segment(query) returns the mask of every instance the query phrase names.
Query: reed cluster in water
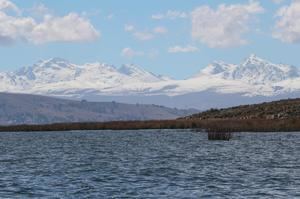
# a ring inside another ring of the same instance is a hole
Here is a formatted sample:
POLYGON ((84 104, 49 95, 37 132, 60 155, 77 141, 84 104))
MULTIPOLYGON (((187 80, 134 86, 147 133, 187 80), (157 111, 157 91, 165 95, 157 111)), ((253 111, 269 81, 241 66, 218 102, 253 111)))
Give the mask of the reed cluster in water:
POLYGON ((208 132, 208 140, 224 140, 229 141, 232 137, 232 133, 230 132, 208 132))

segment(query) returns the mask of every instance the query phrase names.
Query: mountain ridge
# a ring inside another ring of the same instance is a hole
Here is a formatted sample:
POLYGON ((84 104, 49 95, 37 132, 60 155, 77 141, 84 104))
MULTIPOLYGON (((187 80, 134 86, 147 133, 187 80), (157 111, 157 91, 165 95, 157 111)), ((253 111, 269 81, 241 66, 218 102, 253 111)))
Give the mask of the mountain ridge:
POLYGON ((173 119, 193 113, 198 112, 197 110, 191 109, 186 110, 171 108, 150 104, 127 104, 114 102, 92 102, 85 100, 77 101, 37 95, 26 94, 4 93, 0 93, 0 125, 32 124, 44 124, 68 122, 96 122, 113 121, 136 120, 152 120, 173 119))

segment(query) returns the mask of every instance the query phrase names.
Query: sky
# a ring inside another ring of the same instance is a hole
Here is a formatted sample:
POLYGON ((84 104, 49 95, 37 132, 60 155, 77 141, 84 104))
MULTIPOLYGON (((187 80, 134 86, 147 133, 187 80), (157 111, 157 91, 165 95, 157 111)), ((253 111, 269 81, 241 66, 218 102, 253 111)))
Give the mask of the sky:
POLYGON ((149 1, 133 0, 56 0, 0 0, 0 71, 12 71, 24 66, 32 65, 38 61, 54 57, 58 57, 66 59, 73 63, 79 64, 94 62, 102 62, 114 65, 118 67, 123 64, 132 63, 154 73, 170 76, 179 79, 187 78, 200 70, 215 60, 220 60, 231 63, 239 63, 253 53, 275 63, 283 63, 300 66, 299 54, 300 50, 300 0, 251 0, 247 1, 231 0, 226 1, 214 0, 207 1, 199 0, 153 0, 149 1))

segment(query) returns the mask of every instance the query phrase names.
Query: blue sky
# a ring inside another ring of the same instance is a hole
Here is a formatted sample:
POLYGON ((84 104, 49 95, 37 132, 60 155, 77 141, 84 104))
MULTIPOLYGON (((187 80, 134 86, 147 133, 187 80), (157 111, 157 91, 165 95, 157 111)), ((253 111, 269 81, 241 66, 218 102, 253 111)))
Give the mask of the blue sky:
POLYGON ((179 78, 186 78, 215 60, 222 60, 232 63, 238 63, 252 53, 277 63, 285 63, 300 66, 299 54, 300 50, 300 14, 300 2, 287 0, 241 1, 221 1, 213 0, 209 1, 193 0, 184 1, 180 0, 153 0, 149 1, 133 0, 89 0, 61 0, 57 1, 49 0, 40 1, 36 0, 0 0, 0 71, 11 71, 23 66, 31 65, 41 59, 47 59, 53 57, 62 57, 74 63, 103 62, 119 66, 124 63, 134 63, 152 72, 179 78))

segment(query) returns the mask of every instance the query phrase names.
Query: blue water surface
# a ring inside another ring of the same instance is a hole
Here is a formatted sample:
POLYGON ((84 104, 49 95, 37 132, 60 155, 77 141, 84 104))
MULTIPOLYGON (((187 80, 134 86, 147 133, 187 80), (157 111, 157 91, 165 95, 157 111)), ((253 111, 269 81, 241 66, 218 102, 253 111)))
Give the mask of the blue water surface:
POLYGON ((141 130, 139 131, 85 131, 63 132, 15 132, 0 133, 0 198, 120 198, 300 198, 300 133, 235 133, 232 141, 207 141, 207 134, 180 130, 141 130))

